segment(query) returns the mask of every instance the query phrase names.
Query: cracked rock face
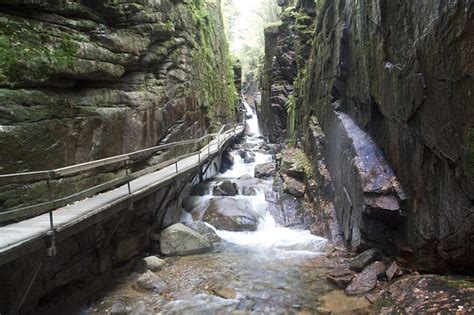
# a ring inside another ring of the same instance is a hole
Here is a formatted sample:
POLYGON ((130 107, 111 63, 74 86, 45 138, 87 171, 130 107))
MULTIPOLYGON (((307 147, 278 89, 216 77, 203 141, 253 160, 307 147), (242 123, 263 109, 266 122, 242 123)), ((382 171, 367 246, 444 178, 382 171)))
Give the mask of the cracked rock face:
POLYGON ((327 1, 317 3, 312 51, 304 69, 298 69, 304 76, 303 84, 295 91, 299 96, 296 106, 299 110, 296 122, 301 136, 311 135, 310 122, 316 118, 324 136, 324 143, 304 144, 308 148, 321 147, 334 187, 336 209, 346 241, 357 248, 363 249, 367 244, 374 243, 389 249, 409 246, 420 269, 424 271, 442 271, 450 269, 460 272, 472 273, 474 260, 474 221, 472 201, 474 197, 474 158, 473 139, 474 113, 472 105, 472 96, 474 60, 473 33, 473 2, 456 0, 420 2, 416 1, 327 1))
MULTIPOLYGON (((235 115, 235 94, 232 69, 230 65, 218 1, 143 1, 139 0, 123 1, 28 1, 6 0, 0 6, 0 142, 5 149, 0 154, 0 173, 9 173, 50 169, 126 153, 168 142, 202 136, 210 126, 211 121, 229 122, 235 115)), ((0 196, 0 204, 15 205, 19 201, 11 196, 0 196)))

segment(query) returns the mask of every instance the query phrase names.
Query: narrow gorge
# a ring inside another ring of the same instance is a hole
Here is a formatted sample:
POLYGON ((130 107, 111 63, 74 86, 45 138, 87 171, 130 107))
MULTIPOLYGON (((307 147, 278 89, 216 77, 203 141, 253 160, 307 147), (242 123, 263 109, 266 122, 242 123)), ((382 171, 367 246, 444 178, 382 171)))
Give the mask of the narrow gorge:
POLYGON ((309 0, 0 0, 0 183, 0 314, 473 314, 474 308, 474 117, 472 96, 474 64, 474 4, 471 0, 394 1, 309 0))

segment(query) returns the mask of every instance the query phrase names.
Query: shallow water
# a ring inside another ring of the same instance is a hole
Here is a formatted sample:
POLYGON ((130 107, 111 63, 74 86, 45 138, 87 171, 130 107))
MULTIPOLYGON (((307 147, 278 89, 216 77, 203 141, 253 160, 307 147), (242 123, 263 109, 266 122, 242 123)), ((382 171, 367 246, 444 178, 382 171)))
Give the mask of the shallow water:
MULTIPOLYGON (((324 266, 322 253, 327 240, 311 234, 306 230, 297 230, 280 226, 267 210, 268 204, 264 195, 272 189, 272 180, 260 180, 252 186, 256 189, 256 196, 245 196, 225 197, 249 203, 260 216, 257 232, 245 232, 215 231, 225 241, 215 247, 211 253, 182 257, 165 258, 169 266, 156 274, 168 284, 168 288, 160 294, 133 289, 138 274, 130 275, 101 297, 87 312, 94 314, 101 314, 109 312, 113 304, 120 300, 132 314, 147 314, 160 312, 168 314, 218 314, 238 311, 262 313, 280 313, 288 314, 305 312, 314 313, 319 305, 319 297, 331 289, 326 281, 327 270, 324 266)), ((252 116, 247 122, 249 135, 245 139, 247 149, 255 154, 256 162, 246 164, 237 152, 233 152, 234 164, 233 168, 215 177, 214 182, 210 183, 210 192, 218 180, 227 179, 235 180, 244 175, 253 177, 255 165, 273 160, 271 155, 257 152, 264 142, 260 136, 257 119, 251 108, 246 104, 247 111, 252 111, 252 116)), ((195 208, 200 208, 211 199, 211 195, 192 197, 187 202, 195 208)), ((182 221, 192 220, 192 215, 183 210, 182 221)))
POLYGON ((314 313, 319 305, 318 298, 330 289, 325 279, 327 271, 323 266, 322 257, 312 257, 305 255, 296 255, 280 256, 278 252, 272 249, 261 250, 225 243, 216 248, 212 253, 182 257, 167 258, 168 266, 156 274, 168 284, 168 289, 160 294, 136 291, 132 288, 137 276, 133 275, 126 278, 90 309, 90 313, 95 314, 107 313, 115 301, 122 300, 129 305, 131 314, 147 314, 161 312, 168 314, 208 314, 241 311, 261 313, 299 313, 303 311, 314 313))

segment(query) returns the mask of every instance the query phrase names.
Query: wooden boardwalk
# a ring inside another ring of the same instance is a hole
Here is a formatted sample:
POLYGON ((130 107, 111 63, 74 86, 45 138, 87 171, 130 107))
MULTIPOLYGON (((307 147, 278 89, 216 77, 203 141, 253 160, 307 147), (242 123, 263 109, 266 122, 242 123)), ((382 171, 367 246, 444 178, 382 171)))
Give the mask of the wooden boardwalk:
MULTIPOLYGON (((54 211, 54 223, 56 240, 60 241, 100 221, 104 218, 123 210, 127 208, 131 198, 136 201, 152 193, 168 184, 178 177, 202 166, 204 162, 217 155, 224 146, 236 135, 241 134, 244 130, 244 126, 239 126, 234 130, 235 134, 231 132, 224 133, 219 139, 214 139, 206 146, 185 158, 162 169, 130 181, 130 194, 127 184, 61 208, 54 211)), ((47 236, 50 231, 50 214, 46 213, 30 219, 0 227, 0 266, 32 251, 44 247, 48 238, 47 236)))

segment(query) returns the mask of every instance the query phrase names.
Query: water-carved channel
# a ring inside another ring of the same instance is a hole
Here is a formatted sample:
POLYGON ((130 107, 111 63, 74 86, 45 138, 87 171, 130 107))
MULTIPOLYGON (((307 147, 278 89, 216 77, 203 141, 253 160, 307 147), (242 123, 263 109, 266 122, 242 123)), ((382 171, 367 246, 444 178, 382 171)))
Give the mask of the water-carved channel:
MULTIPOLYGON (((247 134, 234 148, 230 153, 234 161, 230 169, 218 174, 195 189, 195 193, 186 200, 182 218, 183 222, 201 219, 204 211, 210 207, 218 207, 217 211, 222 213, 238 211, 246 213, 258 220, 254 231, 239 231, 240 227, 232 226, 226 230, 213 228, 221 241, 215 243, 211 253, 166 258, 166 266, 156 273, 156 283, 151 285, 150 290, 143 289, 143 275, 135 273, 124 278, 95 302, 87 311, 93 314, 107 313, 121 308, 134 314, 160 312, 173 314, 192 313, 207 313, 237 311, 246 311, 278 313, 291 312, 315 312, 320 304, 319 297, 332 289, 326 281, 328 270, 325 266, 324 249, 327 239, 313 235, 306 229, 285 227, 286 214, 279 216, 276 209, 267 200, 270 196, 276 194, 273 190, 274 178, 255 178, 255 166, 274 160, 273 155, 262 150, 267 145, 260 134, 257 118, 251 107, 246 104, 247 114, 247 134), (236 190, 236 196, 216 196, 217 187, 230 180, 236 190)), ((252 222, 239 222, 252 230, 252 222)))

